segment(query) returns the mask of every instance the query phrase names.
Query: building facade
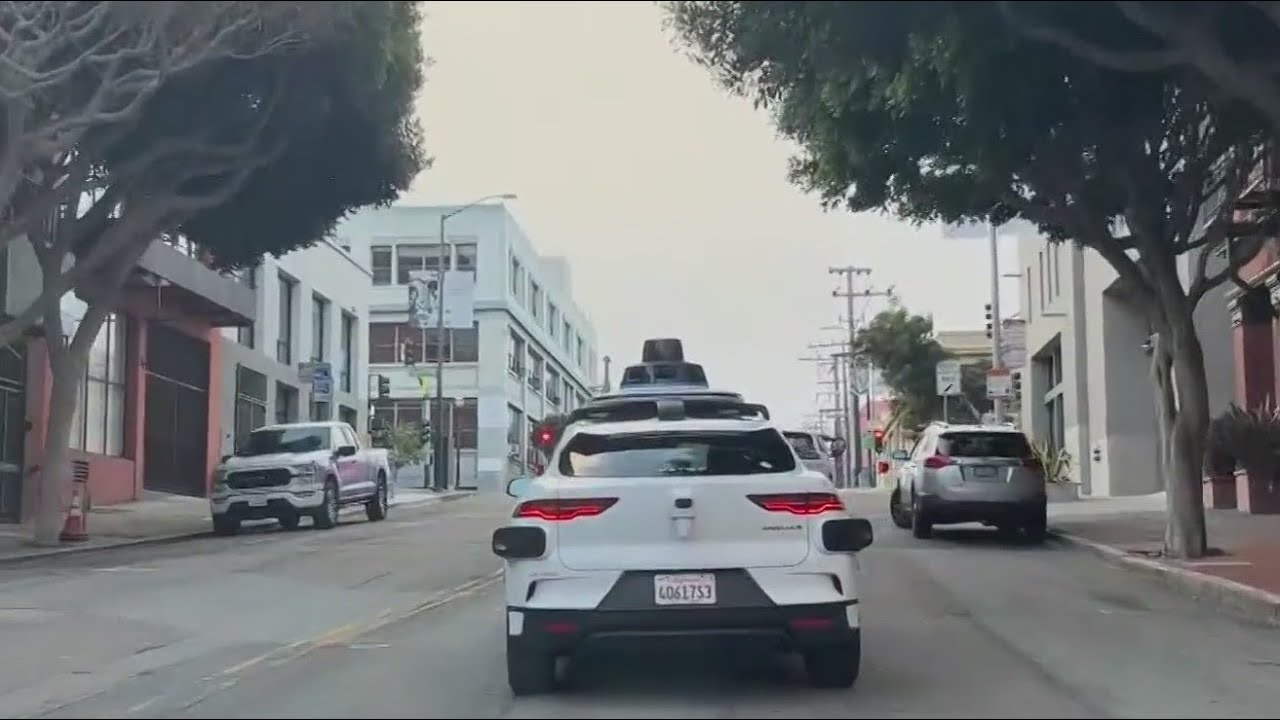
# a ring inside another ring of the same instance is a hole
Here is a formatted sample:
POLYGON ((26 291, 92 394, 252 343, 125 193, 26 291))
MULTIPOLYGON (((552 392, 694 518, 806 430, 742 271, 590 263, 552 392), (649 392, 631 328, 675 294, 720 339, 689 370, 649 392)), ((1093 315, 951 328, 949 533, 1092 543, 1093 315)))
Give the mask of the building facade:
POLYGON ((245 326, 222 329, 220 341, 223 359, 220 415, 229 420, 223 424, 219 440, 220 454, 229 454, 249 431, 266 424, 318 420, 348 421, 360 434, 367 430, 368 404, 368 304, 373 275, 362 259, 335 241, 323 240, 315 245, 277 258, 265 257, 260 265, 240 273, 243 282, 253 288, 255 321, 245 326), (300 380, 299 364, 313 360, 330 363, 333 393, 326 399, 312 397, 309 384, 300 380))
MULTIPOLYGON (((223 374, 219 328, 252 323, 254 315, 253 293, 239 278, 210 269, 190 248, 155 242, 141 258, 95 338, 82 378, 70 439, 73 475, 87 478, 91 500, 97 506, 137 500, 147 490, 205 496, 212 467, 218 460, 223 374)), ((37 507, 46 425, 52 386, 43 328, 19 347, 0 350, 0 400, 3 410, 0 468, 0 519, 13 523, 30 518, 37 507)), ((4 308, 9 317, 17 314, 39 296, 41 272, 28 244, 18 240, 1 252, 4 308)), ((104 294, 89 280, 62 300, 63 333, 73 335, 89 306, 104 294)))
MULTIPOLYGON (((1072 458, 1072 480, 1079 483, 1082 494, 1098 496, 1140 495, 1162 490, 1154 387, 1149 350, 1151 329, 1145 315, 1134 305, 1114 269, 1096 253, 1070 244, 1050 244, 1036 234, 1019 237, 1020 297, 1025 330, 1026 361, 1021 370, 1022 396, 1022 427, 1029 436, 1067 450, 1072 458)), ((1232 399, 1234 371, 1225 293, 1214 290, 1201 300, 1194 318, 1204 348, 1211 414, 1221 412, 1232 399)), ((1190 253, 1177 261, 1186 284, 1196 257, 1190 253)), ((1209 271, 1221 262, 1211 257, 1209 271)))
MULTIPOLYGON (((374 399, 375 418, 390 425, 419 424, 427 415, 434 431, 450 438, 447 471, 450 486, 495 490, 525 471, 534 454, 527 441, 532 424, 551 414, 571 410, 586 400, 598 384, 599 352, 593 323, 572 297, 570 266, 565 258, 543 257, 503 205, 479 205, 464 209, 448 206, 400 206, 362 211, 349 218, 337 231, 339 242, 350 245, 355 256, 366 258, 372 273, 368 342, 369 374, 389 377, 391 397, 374 399), (455 213, 447 218, 445 268, 475 272, 474 324, 471 329, 446 330, 442 344, 434 329, 418 330, 408 324, 408 285, 412 271, 439 268, 441 215, 455 213), (443 413, 434 405, 435 360, 444 351, 443 413), (404 363, 406 343, 412 347, 418 363, 411 367, 404 363)), ((425 482, 426 467, 405 467, 397 474, 399 483, 419 485, 425 482)))

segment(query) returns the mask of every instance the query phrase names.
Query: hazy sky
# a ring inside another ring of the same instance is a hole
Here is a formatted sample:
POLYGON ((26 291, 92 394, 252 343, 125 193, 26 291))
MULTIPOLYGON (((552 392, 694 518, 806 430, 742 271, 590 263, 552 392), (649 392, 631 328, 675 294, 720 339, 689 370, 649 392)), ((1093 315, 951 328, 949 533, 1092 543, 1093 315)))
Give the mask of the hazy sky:
MULTIPOLYGON (((943 240, 937 227, 916 228, 877 214, 824 213, 815 198, 800 194, 784 177, 790 147, 776 136, 766 115, 718 88, 708 73, 678 52, 661 26, 662 12, 650 2, 426 2, 425 44, 433 62, 419 107, 435 163, 403 201, 413 203, 456 203, 491 193, 517 193, 511 209, 541 252, 571 258, 575 298, 595 322, 603 355, 612 355, 615 369, 637 360, 644 337, 682 337, 689 359, 704 364, 713 385, 737 389, 770 407, 778 419, 793 423, 816 410, 817 368, 801 360, 809 343, 833 341, 837 334, 820 330, 844 314, 844 301, 830 296, 840 279, 827 273, 829 265, 866 265, 875 271, 861 286, 894 287, 908 309, 933 315, 939 328, 980 329, 990 280, 985 240, 943 240)), ((1006 306, 1016 302, 1016 281, 1008 281, 1001 295, 1006 306)), ((1016 270, 1010 244, 1003 271, 1016 270)), ((884 301, 859 302, 873 314, 884 301)))

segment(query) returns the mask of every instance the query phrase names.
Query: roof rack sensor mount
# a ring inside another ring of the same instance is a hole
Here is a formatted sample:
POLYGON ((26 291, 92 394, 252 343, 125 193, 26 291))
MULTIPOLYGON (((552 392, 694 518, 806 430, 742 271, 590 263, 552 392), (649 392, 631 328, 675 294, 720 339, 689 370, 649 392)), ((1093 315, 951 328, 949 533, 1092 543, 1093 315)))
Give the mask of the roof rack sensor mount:
POLYGON ((704 398, 619 398, 601 401, 574 410, 567 419, 567 424, 579 422, 615 422, 653 420, 670 421, 688 419, 769 419, 769 412, 765 406, 725 397, 708 397, 704 398))

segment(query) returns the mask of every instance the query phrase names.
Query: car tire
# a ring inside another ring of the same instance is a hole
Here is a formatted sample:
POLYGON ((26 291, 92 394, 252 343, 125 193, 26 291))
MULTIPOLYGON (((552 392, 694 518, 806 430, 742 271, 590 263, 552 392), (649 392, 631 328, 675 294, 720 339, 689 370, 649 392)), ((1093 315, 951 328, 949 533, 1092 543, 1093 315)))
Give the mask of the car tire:
POLYGON ((387 482, 384 474, 379 472, 374 496, 365 505, 367 519, 372 522, 384 520, 387 516, 389 507, 389 502, 387 482))
POLYGON ((809 652, 804 655, 805 670, 811 685, 820 688, 850 688, 854 686, 860 671, 860 642, 855 640, 851 643, 809 652))
POLYGON ((513 696, 527 696, 552 693, 555 689, 557 659, 553 654, 522 647, 518 644, 508 642, 506 654, 508 684, 513 696))
POLYGON ((913 498, 912 502, 911 523, 911 528, 913 536, 918 539, 926 539, 932 537, 932 521, 923 505, 922 501, 918 496, 913 498))
POLYGON ((901 500, 901 489, 897 488, 892 493, 890 499, 890 512, 893 523, 898 527, 902 529, 911 529, 912 523, 909 514, 903 506, 901 500))
POLYGON ((1047 515, 1046 510, 1042 508, 1034 512, 1023 524, 1023 530, 1028 539, 1034 543, 1043 543, 1047 538, 1048 533, 1047 524, 1047 515))
POLYGON ((240 520, 224 515, 213 515, 212 518, 213 529, 215 534, 223 536, 229 536, 237 534, 240 529, 240 520))
POLYGON ((300 516, 296 514, 289 514, 278 517, 278 521, 282 529, 289 531, 293 531, 298 529, 300 525, 300 516))
POLYGON ((320 529, 330 529, 338 525, 339 503, 337 483, 333 478, 328 478, 324 486, 324 496, 322 506, 314 513, 314 522, 316 527, 320 529))

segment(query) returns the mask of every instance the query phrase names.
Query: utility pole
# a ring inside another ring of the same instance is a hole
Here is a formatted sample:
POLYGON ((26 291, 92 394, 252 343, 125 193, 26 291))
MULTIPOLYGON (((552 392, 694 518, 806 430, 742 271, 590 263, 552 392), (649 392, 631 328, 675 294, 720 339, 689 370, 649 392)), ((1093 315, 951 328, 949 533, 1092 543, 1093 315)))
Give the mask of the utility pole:
MULTIPOLYGON (((861 291, 854 291, 854 276, 868 276, 872 272, 870 268, 853 266, 829 267, 829 274, 844 276, 844 290, 833 290, 832 297, 844 297, 846 304, 846 321, 849 347, 851 352, 856 343, 857 323, 854 305, 854 298, 893 297, 894 292, 892 286, 883 292, 872 289, 861 291)), ((855 479, 861 479, 864 460, 862 438, 862 416, 859 393, 853 391, 852 382, 848 388, 850 392, 849 402, 851 421, 849 426, 851 430, 850 449, 853 455, 853 471, 855 479)), ((851 372, 853 364, 850 356, 849 367, 851 372)), ((870 397, 867 405, 870 407, 870 397)))
MULTIPOLYGON (((1000 309, 999 286, 1000 275, 999 266, 999 248, 997 226, 989 221, 990 260, 991 264, 991 284, 992 340, 992 369, 997 370, 1004 370, 1004 365, 1001 351, 1002 339, 1002 321, 1000 309)), ((993 421, 998 424, 1004 421, 1004 400, 1000 398, 994 398, 992 403, 993 421)))
MULTIPOLYGON (((800 358, 802 361, 824 363, 831 363, 832 381, 819 381, 819 385, 834 385, 836 399, 834 435, 848 437, 847 431, 849 414, 848 403, 849 397, 846 379, 841 371, 842 358, 847 352, 838 352, 828 356, 818 354, 800 358)), ((847 458, 841 458, 838 469, 840 475, 837 479, 837 486, 848 487, 852 485, 850 471, 847 458)), ((809 344, 808 349, 816 351, 832 348, 838 348, 843 351, 848 347, 843 343, 809 344)))

